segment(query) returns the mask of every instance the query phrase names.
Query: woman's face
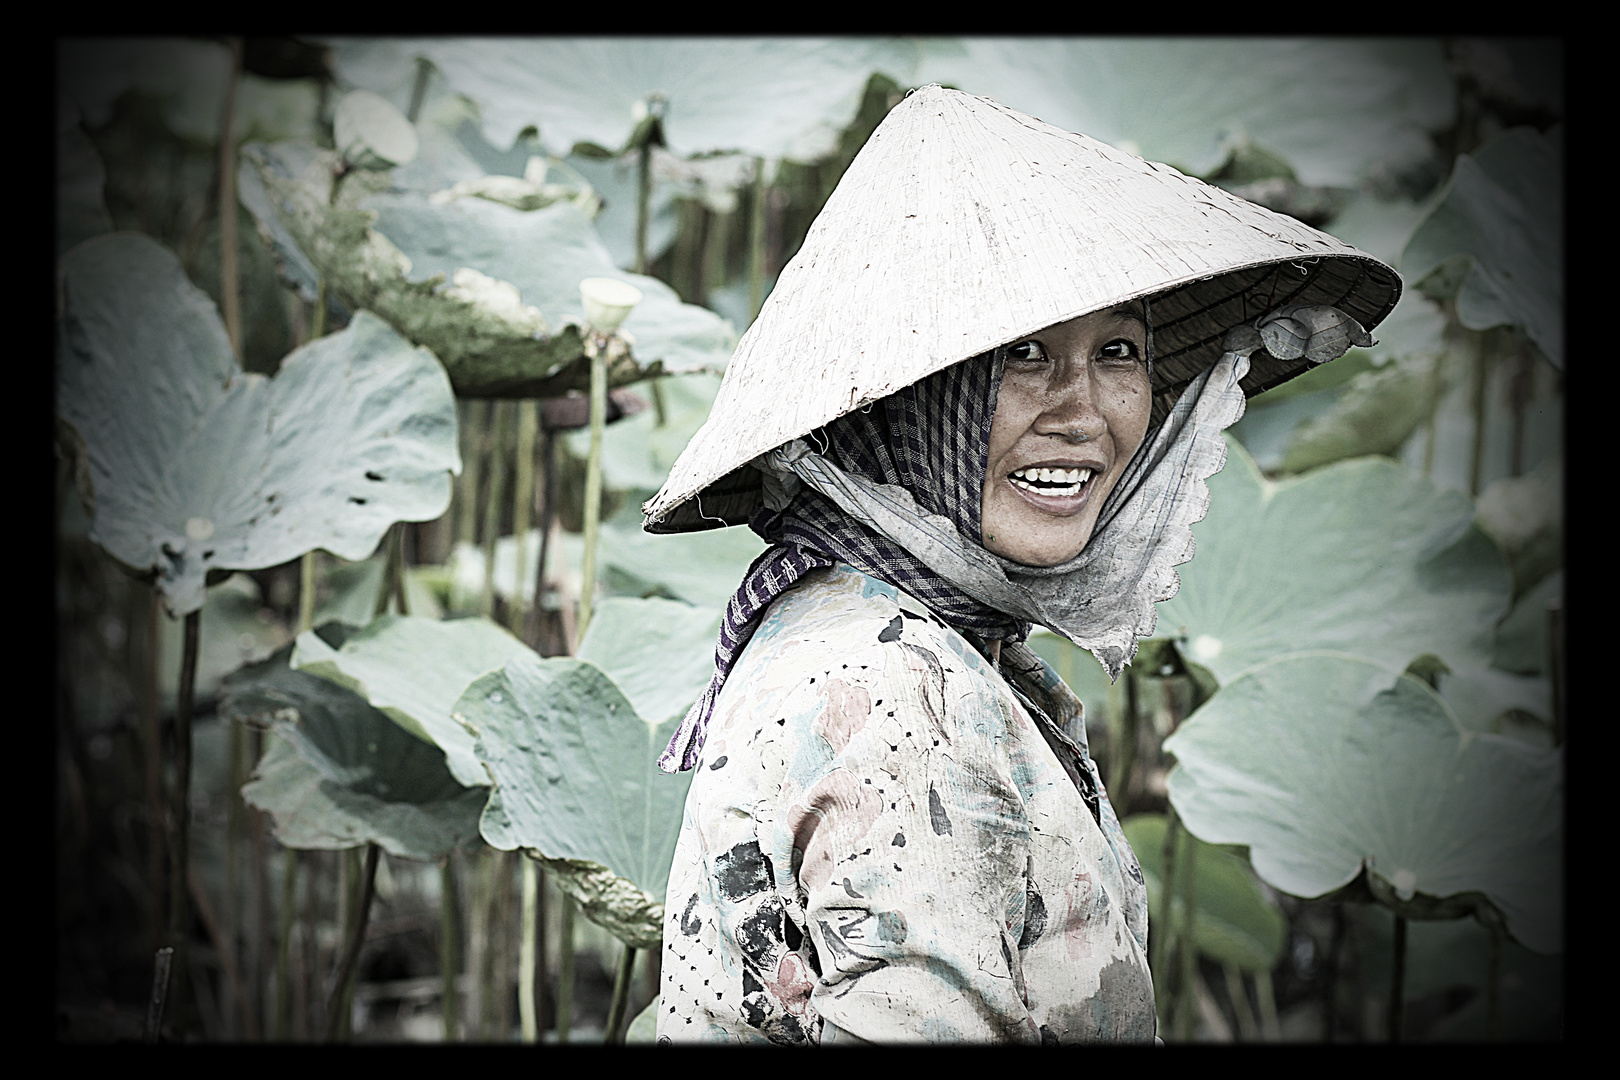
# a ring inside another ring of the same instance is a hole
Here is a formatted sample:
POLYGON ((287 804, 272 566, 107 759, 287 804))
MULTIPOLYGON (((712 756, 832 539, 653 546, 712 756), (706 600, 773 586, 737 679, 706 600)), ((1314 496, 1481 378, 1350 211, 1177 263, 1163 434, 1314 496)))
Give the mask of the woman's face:
POLYGON ((981 531, 986 549, 1027 566, 1052 566, 1076 557, 1090 539, 1100 508, 1144 437, 1150 419, 1151 395, 1145 360, 1145 327, 1138 312, 1122 307, 1057 324, 1009 347, 991 429, 981 508, 981 531))

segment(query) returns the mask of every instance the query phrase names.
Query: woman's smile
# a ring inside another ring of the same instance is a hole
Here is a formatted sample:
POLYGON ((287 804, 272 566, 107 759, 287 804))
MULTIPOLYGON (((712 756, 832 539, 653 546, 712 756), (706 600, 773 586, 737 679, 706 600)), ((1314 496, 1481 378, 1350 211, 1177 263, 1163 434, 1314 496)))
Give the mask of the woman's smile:
POLYGON ((1135 310, 1120 307, 1058 324, 1003 349, 1003 372, 991 429, 981 509, 981 531, 986 549, 1025 565, 1050 566, 1072 559, 1088 543, 1102 504, 1145 435, 1151 403, 1145 357, 1145 326, 1135 310))

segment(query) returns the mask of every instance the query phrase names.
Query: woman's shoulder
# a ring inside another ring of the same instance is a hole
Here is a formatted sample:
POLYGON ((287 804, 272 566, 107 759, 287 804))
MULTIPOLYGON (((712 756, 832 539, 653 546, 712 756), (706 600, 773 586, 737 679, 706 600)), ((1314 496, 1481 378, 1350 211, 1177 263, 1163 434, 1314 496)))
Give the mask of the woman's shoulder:
POLYGON ((775 601, 757 629, 748 649, 760 659, 779 654, 785 648, 808 661, 817 653, 830 658, 873 647, 908 651, 907 646, 924 648, 959 658, 975 671, 990 671, 988 663, 962 636, 921 603, 889 583, 842 563, 813 571, 775 601))

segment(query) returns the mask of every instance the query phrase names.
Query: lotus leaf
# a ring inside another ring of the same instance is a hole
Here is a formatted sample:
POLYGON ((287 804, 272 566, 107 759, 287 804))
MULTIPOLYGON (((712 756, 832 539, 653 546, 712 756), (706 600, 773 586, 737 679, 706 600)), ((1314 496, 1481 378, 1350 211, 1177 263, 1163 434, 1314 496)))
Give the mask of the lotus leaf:
MULTIPOLYGON (((1287 935, 1287 921, 1276 905, 1263 893, 1246 861, 1240 856, 1190 837, 1194 863, 1194 938, 1199 952, 1214 960, 1250 972, 1271 971, 1280 960, 1287 935)), ((1148 892, 1151 925, 1163 925, 1168 918, 1178 927, 1182 926, 1184 901, 1178 894, 1167 911, 1162 857, 1168 820, 1162 814, 1140 814, 1123 821, 1124 832, 1141 865, 1148 892)))
POLYGON ((1216 171, 1233 149, 1251 141, 1282 156, 1304 184, 1354 187, 1380 164, 1402 164, 1432 153, 1426 132, 1449 127, 1454 108, 1454 88, 1439 41, 1242 39, 988 39, 928 42, 914 81, 938 82, 986 96, 1061 128, 1082 133, 1140 155, 1202 175, 1216 171))
POLYGON ((443 364, 459 394, 540 393, 545 380, 583 357, 583 341, 577 330, 566 328, 552 337, 539 332, 545 323, 538 313, 522 304, 484 303, 477 291, 445 289, 439 277, 416 284, 407 279, 412 263, 385 237, 371 228, 376 213, 353 206, 364 187, 358 175, 345 181, 335 207, 330 200, 337 155, 293 144, 270 147, 251 145, 243 149, 245 170, 253 170, 265 196, 246 200, 250 209, 263 216, 266 203, 272 217, 260 220, 274 237, 278 225, 315 271, 324 275, 333 294, 349 307, 373 310, 408 337, 430 348, 443 364))
POLYGON ((652 1044, 656 1042, 657 1014, 661 998, 655 997, 632 1021, 628 1027, 625 1040, 627 1045, 642 1044, 652 1044))
POLYGON ((269 661, 245 670, 231 679, 220 711, 227 720, 254 722, 269 727, 269 745, 243 795, 249 803, 272 814, 278 841, 291 848, 343 849, 374 841, 394 856, 432 861, 478 840, 478 818, 486 798, 484 789, 463 787, 450 773, 439 750, 411 735, 348 688, 288 666, 289 646, 269 661))
POLYGON ((1563 139, 1561 126, 1544 135, 1526 127, 1500 134, 1473 154, 1458 156, 1445 198, 1411 237, 1400 260, 1404 278, 1419 282, 1446 262, 1462 255, 1469 264, 1455 295, 1457 316, 1464 326, 1478 330, 1507 324, 1522 327, 1550 361, 1561 369, 1564 362, 1563 294, 1563 139))
POLYGON ((657 724, 645 721, 607 675, 590 662, 569 658, 542 659, 526 653, 472 683, 455 707, 456 715, 476 736, 475 750, 494 784, 482 821, 483 838, 497 849, 525 848, 561 874, 561 883, 581 901, 587 915, 633 946, 652 947, 661 937, 664 896, 690 774, 664 775, 655 760, 673 734, 679 714, 657 724))
POLYGON ((669 599, 606 598, 597 606, 576 655, 600 668, 630 701, 638 716, 659 722, 683 716, 714 675, 714 655, 722 611, 718 608, 696 607, 669 599))
POLYGON ((1226 467, 1210 479, 1211 503, 1207 518, 1193 527, 1198 557, 1178 568, 1181 589, 1158 609, 1158 634, 1179 638, 1187 658, 1207 668, 1224 684, 1244 669, 1278 655, 1312 649, 1336 649, 1363 655, 1398 671, 1419 655, 1431 653, 1456 668, 1470 655, 1488 656, 1491 628, 1509 606, 1510 580, 1500 550, 1472 524, 1473 505, 1458 493, 1444 493, 1390 461, 1372 458, 1341 462, 1277 484, 1263 480, 1249 455, 1233 442, 1226 467))
POLYGON ((480 675, 498 668, 514 656, 529 655, 523 643, 487 619, 475 618, 441 622, 429 618, 386 615, 375 620, 334 649, 313 631, 300 635, 290 666, 328 679, 355 691, 410 733, 439 747, 455 780, 467 786, 489 785, 489 777, 473 752, 473 737, 451 716, 458 697, 480 675))
POLYGON ((1372 896, 1413 917, 1453 917, 1488 906, 1500 912, 1515 939, 1541 953, 1562 948, 1562 753, 1534 749, 1512 739, 1464 731, 1443 700, 1421 681, 1357 657, 1328 653, 1304 653, 1268 661, 1227 684, 1163 744, 1178 762, 1169 779, 1170 800, 1190 832, 1209 843, 1246 845, 1256 873, 1273 887, 1298 897, 1318 897, 1363 880, 1372 896))
MULTIPOLYGON (((665 105, 662 126, 666 146, 682 158, 716 151, 740 151, 769 159, 816 160, 832 150, 843 127, 856 115, 869 76, 880 69, 903 79, 908 75, 914 49, 906 43, 843 38, 619 38, 585 39, 417 39, 399 42, 405 50, 431 59, 456 90, 479 103, 486 137, 497 146, 509 146, 524 128, 534 125, 546 146, 565 152, 581 142, 617 152, 624 148, 647 115, 648 95, 662 95, 665 105)), ((349 74, 339 53, 339 72, 349 74)))
POLYGON ((525 303, 537 308, 552 327, 585 320, 578 284, 585 278, 606 277, 632 283, 644 296, 622 326, 633 340, 632 352, 643 369, 659 361, 665 373, 724 366, 736 341, 730 325, 709 310, 681 302, 674 290, 657 279, 620 271, 597 235, 588 215, 573 203, 558 203, 528 212, 482 199, 465 199, 440 204, 413 194, 383 193, 370 196, 363 204, 378 214, 374 227, 410 259, 410 276, 416 280, 439 273, 451 278, 463 266, 516 286, 525 303))
POLYGON ((83 442, 88 456, 93 512, 92 538, 129 568, 154 575, 173 615, 200 609, 209 571, 274 567, 317 547, 354 561, 369 556, 394 520, 433 520, 449 505, 451 472, 459 471, 454 400, 442 369, 427 350, 413 347, 381 321, 362 312, 344 332, 319 339, 287 356, 274 380, 241 371, 216 309, 166 248, 143 236, 116 232, 87 241, 63 256, 57 373, 57 412, 83 442))

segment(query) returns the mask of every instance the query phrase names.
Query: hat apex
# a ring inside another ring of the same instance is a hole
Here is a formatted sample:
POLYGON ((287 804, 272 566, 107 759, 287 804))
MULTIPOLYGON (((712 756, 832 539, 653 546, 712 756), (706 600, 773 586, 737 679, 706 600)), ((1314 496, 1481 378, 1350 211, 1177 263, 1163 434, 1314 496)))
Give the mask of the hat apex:
MULTIPOLYGON (((890 112, 852 162, 733 355, 708 420, 680 456, 660 492, 644 506, 649 531, 681 531, 743 523, 761 502, 759 475, 746 464, 755 457, 953 364, 1065 320, 1152 296, 1155 421, 1188 381, 1218 358, 1225 330, 1287 303, 1330 304, 1372 328, 1394 307, 1400 277, 1387 265, 1319 231, 1167 167, 1135 157, 1084 135, 1069 133, 982 97, 930 85, 912 92, 890 112)), ((1293 376, 1309 364, 1257 355, 1243 386, 1251 395, 1293 376)))

